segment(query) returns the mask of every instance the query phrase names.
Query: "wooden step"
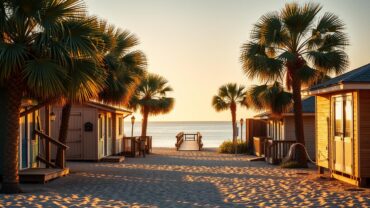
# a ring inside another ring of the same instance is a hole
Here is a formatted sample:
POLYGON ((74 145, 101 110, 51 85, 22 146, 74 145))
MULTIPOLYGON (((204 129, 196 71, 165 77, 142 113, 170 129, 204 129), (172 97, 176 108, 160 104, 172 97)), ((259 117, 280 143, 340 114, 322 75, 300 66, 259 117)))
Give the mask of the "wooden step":
POLYGON ((119 163, 124 162, 125 158, 125 156, 108 156, 103 158, 99 161, 102 162, 106 162, 115 163, 119 163))
POLYGON ((21 170, 19 173, 19 178, 21 183, 45 183, 54 179, 65 176, 69 174, 69 168, 60 169, 54 168, 27 168, 29 169, 21 170))

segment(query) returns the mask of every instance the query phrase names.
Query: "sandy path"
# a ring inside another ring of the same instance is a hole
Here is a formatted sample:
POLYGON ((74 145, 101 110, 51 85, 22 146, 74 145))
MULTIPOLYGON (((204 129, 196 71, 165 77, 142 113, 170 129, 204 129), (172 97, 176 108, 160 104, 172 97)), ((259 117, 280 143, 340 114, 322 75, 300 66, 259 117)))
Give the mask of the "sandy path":
POLYGON ((217 154, 211 151, 194 151, 178 152, 167 149, 155 149, 153 154, 145 158, 127 158, 125 162, 120 164, 108 163, 82 163, 72 162, 68 164, 74 172, 69 176, 51 182, 45 185, 28 184, 22 186, 28 193, 17 195, 0 195, 0 205, 7 207, 91 207, 95 206, 102 207, 244 207, 313 207, 370 206, 370 191, 354 192, 346 191, 350 186, 337 182, 317 178, 314 170, 288 170, 273 166, 267 165, 263 162, 248 162, 248 157, 217 154), (306 175, 297 174, 302 172, 310 174, 306 175))

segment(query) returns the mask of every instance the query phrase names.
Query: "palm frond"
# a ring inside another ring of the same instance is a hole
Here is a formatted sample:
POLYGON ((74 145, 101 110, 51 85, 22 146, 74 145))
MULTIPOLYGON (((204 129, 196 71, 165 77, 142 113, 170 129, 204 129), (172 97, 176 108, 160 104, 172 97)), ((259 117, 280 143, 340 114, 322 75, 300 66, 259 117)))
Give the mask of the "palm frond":
POLYGON ((145 77, 137 88, 129 103, 129 107, 135 111, 139 109, 142 114, 145 108, 149 111, 149 115, 153 115, 164 114, 169 112, 173 109, 174 105, 174 98, 167 97, 167 93, 173 90, 169 85, 168 87, 168 81, 163 77, 159 75, 150 73, 145 76, 145 77))
POLYGON ((23 72, 24 80, 26 80, 27 87, 29 91, 39 97, 43 98, 54 97, 62 95, 66 92, 66 88, 64 85, 63 81, 69 78, 64 68, 63 68, 52 60, 48 59, 37 59, 31 60, 26 62, 25 68, 23 72))
POLYGON ((344 51, 340 50, 335 50, 327 52, 322 52, 315 50, 317 51, 312 51, 308 52, 308 56, 309 58, 313 63, 316 68, 326 74, 334 73, 339 74, 345 71, 345 70, 348 66, 348 57, 346 53, 344 51))

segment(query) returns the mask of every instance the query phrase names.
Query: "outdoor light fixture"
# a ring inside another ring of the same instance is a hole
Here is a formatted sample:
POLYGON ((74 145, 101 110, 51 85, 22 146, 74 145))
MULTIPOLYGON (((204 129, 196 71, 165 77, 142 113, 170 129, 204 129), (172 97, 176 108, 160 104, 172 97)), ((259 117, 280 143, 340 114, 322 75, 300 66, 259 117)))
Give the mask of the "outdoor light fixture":
POLYGON ((50 119, 51 121, 55 121, 56 117, 56 114, 53 112, 51 112, 50 115, 50 119))
POLYGON ((243 141, 243 133, 242 135, 243 131, 243 125, 244 121, 242 117, 240 120, 240 127, 241 125, 240 131, 241 135, 240 133, 241 137, 241 141, 243 141))
POLYGON ((135 121, 135 117, 133 115, 131 118, 132 129, 131 130, 131 137, 133 137, 133 129, 135 121))

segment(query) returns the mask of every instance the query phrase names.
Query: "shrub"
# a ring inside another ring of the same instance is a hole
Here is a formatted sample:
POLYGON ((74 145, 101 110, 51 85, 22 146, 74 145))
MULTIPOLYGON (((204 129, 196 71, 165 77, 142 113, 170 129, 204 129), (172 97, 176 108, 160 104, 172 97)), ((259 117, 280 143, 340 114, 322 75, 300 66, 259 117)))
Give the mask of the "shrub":
MULTIPOLYGON (((225 141, 220 145, 219 150, 220 153, 232 154, 235 153, 235 147, 232 141, 230 140, 226 140, 228 141, 225 141)), ((247 147, 247 143, 239 140, 237 142, 237 152, 238 154, 243 153, 247 153, 248 148, 247 147)))

